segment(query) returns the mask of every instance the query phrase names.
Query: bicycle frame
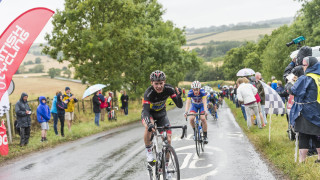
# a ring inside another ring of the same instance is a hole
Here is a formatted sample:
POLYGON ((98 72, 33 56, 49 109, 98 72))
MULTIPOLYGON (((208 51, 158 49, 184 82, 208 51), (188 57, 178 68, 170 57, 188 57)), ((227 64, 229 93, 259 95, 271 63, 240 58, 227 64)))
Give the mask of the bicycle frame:
MULTIPOLYGON (((181 139, 186 136, 187 125, 184 126, 169 126, 159 127, 155 127, 156 131, 152 133, 150 141, 154 142, 153 143, 154 148, 156 156, 155 172, 153 175, 153 167, 148 166, 149 175, 151 176, 155 175, 156 177, 156 179, 160 179, 161 173, 164 177, 166 176, 164 168, 164 153, 168 152, 168 149, 173 149, 170 151, 174 151, 173 148, 169 143, 168 141, 167 134, 167 130, 168 130, 176 128, 182 128, 183 130, 182 134, 181 139), (162 147, 161 151, 159 150, 158 141, 158 137, 161 137, 162 141, 162 147), (163 132, 162 133, 158 133, 159 130, 163 130, 163 132), (162 169, 162 173, 157 171, 161 169, 162 169)), ((176 155, 175 152, 172 152, 175 154, 178 167, 177 168, 178 173, 180 177, 180 174, 178 160, 176 155)), ((149 177, 152 179, 154 178, 149 177)))

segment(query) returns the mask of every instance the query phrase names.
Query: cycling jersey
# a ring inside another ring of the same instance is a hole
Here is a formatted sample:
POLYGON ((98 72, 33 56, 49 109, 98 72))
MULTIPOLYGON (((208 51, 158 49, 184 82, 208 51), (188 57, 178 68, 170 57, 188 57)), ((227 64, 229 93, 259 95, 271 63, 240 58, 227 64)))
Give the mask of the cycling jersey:
POLYGON ((174 102, 178 108, 182 108, 183 104, 183 102, 180 96, 181 95, 177 95, 174 89, 171 85, 165 83, 163 91, 161 93, 157 93, 153 87, 154 86, 151 86, 146 90, 144 94, 143 107, 142 118, 148 117, 152 117, 152 113, 153 114, 164 111, 166 111, 166 101, 168 97, 172 97, 171 98, 174 102))
POLYGON ((203 103, 202 99, 206 98, 206 93, 204 89, 200 89, 199 95, 195 96, 197 95, 194 95, 194 93, 192 89, 188 92, 188 94, 187 99, 191 99, 191 103, 194 104, 203 104, 203 103))
POLYGON ((206 93, 204 89, 200 89, 199 95, 194 95, 194 93, 192 89, 191 89, 188 94, 188 99, 192 100, 191 101, 191 105, 190 112, 197 113, 197 112, 204 113, 203 99, 207 98, 206 93))
POLYGON ((207 103, 208 103, 212 102, 210 103, 215 104, 218 102, 216 101, 217 99, 214 94, 212 97, 210 94, 207 99, 207 103))

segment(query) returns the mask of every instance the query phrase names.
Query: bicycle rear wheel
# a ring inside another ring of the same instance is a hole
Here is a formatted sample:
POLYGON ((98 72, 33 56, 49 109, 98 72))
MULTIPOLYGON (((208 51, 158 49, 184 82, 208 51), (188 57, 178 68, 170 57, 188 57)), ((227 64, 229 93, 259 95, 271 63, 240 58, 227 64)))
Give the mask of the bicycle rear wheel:
POLYGON ((162 161, 162 167, 164 167, 163 174, 163 180, 172 179, 180 180, 180 171, 178 158, 174 149, 170 146, 169 146, 165 148, 165 152, 163 152, 162 161))

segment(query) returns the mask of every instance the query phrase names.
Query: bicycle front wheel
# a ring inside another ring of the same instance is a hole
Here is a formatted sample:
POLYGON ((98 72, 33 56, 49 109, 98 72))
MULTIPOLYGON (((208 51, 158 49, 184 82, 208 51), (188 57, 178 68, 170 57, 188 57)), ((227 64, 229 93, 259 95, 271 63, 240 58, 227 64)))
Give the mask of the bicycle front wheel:
POLYGON ((180 180, 180 171, 178 158, 174 149, 170 146, 169 146, 167 147, 166 147, 164 152, 163 155, 162 160, 162 164, 164 168, 163 173, 163 180, 172 179, 180 180))
POLYGON ((200 135, 199 130, 199 126, 197 123, 195 130, 195 136, 194 134, 195 138, 196 150, 198 156, 200 156, 200 146, 201 146, 200 142, 201 138, 200 140, 201 137, 198 135, 200 135))

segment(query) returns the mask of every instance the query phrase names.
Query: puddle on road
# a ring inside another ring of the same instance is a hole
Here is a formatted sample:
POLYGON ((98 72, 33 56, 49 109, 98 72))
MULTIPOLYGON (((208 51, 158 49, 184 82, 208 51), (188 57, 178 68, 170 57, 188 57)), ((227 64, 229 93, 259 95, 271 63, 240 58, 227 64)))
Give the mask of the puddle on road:
POLYGON ((26 166, 20 169, 23 171, 30 170, 36 165, 36 163, 32 163, 30 164, 29 164, 26 166))

